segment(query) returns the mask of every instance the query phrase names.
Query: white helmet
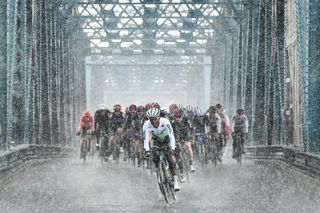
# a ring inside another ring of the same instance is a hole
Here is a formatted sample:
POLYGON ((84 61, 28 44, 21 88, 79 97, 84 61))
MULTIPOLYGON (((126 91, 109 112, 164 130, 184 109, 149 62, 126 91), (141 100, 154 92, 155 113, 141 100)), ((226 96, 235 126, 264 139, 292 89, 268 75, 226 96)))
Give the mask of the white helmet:
POLYGON ((100 104, 99 106, 99 110, 105 110, 106 108, 107 107, 103 104, 100 104))
POLYGON ((151 118, 155 118, 160 117, 160 110, 157 108, 152 108, 148 110, 146 114, 149 119, 151 118))

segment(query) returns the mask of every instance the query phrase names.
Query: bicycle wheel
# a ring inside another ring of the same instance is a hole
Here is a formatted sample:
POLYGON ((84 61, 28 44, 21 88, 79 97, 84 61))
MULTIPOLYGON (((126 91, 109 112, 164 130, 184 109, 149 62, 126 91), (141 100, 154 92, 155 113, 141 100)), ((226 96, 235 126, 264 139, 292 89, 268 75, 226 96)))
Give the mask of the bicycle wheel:
POLYGON ((84 164, 86 162, 87 150, 87 139, 83 139, 85 140, 82 142, 82 153, 84 164))
POLYGON ((201 161, 202 168, 205 166, 206 162, 206 152, 204 144, 200 144, 200 149, 201 157, 200 161, 201 161))
POLYGON ((182 158, 183 166, 183 170, 187 179, 188 184, 189 182, 189 164, 187 154, 185 149, 183 147, 182 152, 182 158))
POLYGON ((116 145, 115 161, 117 165, 119 164, 120 152, 120 146, 118 145, 116 145))
POLYGON ((169 202, 169 200, 167 194, 167 190, 165 184, 165 172, 164 168, 166 167, 163 166, 163 162, 160 161, 158 165, 158 169, 157 174, 158 184, 161 192, 165 199, 168 204, 169 202))
POLYGON ((132 144, 131 147, 131 152, 130 150, 131 155, 130 153, 131 157, 131 160, 133 167, 136 167, 136 156, 134 144, 132 144))
POLYGON ((165 164, 165 168, 164 172, 165 170, 166 184, 166 188, 168 193, 172 195, 171 196, 175 201, 176 199, 175 191, 174 189, 173 178, 169 169, 169 164, 166 159, 165 164))
POLYGON ((242 156, 242 150, 243 152, 241 144, 241 139, 242 138, 238 137, 237 144, 237 152, 238 150, 237 158, 237 162, 239 166, 241 166, 242 156))

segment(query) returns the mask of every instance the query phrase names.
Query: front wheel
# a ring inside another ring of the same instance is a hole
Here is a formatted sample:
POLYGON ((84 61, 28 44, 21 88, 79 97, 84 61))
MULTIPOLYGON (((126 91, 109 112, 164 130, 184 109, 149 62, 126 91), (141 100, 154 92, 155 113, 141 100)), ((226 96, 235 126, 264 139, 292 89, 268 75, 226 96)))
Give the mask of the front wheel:
POLYGON ((163 169, 163 165, 160 161, 160 163, 158 163, 158 167, 157 176, 158 184, 161 192, 165 199, 168 204, 169 202, 169 201, 166 188, 165 183, 165 174, 163 169))
POLYGON ((86 139, 82 141, 81 148, 81 157, 83 158, 84 164, 86 162, 87 150, 87 140, 86 139))

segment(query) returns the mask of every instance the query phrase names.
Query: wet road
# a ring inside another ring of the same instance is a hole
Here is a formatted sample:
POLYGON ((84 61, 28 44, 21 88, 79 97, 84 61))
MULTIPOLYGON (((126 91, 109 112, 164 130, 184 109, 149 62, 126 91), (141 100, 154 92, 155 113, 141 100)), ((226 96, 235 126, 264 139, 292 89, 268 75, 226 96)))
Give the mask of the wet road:
POLYGON ((182 191, 177 193, 178 201, 169 205, 165 203, 157 187, 155 178, 151 176, 149 170, 135 169, 126 163, 122 162, 118 166, 112 163, 102 165, 96 158, 85 164, 78 159, 68 159, 61 161, 51 161, 38 163, 17 175, 12 179, 1 183, 0 194, 0 212, 85 212, 247 212, 320 212, 320 183, 296 172, 267 164, 257 164, 250 160, 244 161, 240 168, 236 163, 227 153, 223 160, 223 164, 216 169, 210 168, 198 169, 196 173, 191 175, 191 182, 182 184, 182 191))

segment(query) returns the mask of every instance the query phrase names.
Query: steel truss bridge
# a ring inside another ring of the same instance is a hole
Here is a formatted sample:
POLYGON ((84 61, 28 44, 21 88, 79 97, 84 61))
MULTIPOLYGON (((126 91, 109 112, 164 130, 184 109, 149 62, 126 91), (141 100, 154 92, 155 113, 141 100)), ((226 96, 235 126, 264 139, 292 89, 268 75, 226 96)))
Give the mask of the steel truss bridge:
POLYGON ((147 83, 149 88, 164 88, 170 93, 180 91, 185 101, 205 107, 211 104, 222 103, 230 114, 240 107, 245 108, 249 120, 252 139, 251 145, 291 145, 305 152, 319 153, 320 149, 319 135, 320 131, 319 61, 320 57, 320 2, 311 0, 178 0, 0 0, 0 100, 1 150, 6 150, 13 141, 17 144, 29 143, 59 145, 71 145, 75 141, 73 137, 80 113, 88 103, 94 108, 99 102, 90 99, 98 94, 96 85, 105 84, 105 93, 114 94, 118 91, 141 91, 147 83), (195 100, 191 100, 190 94, 205 94, 195 100), (105 73, 103 79, 99 79, 98 72, 105 73), (89 84, 92 92, 88 92, 89 84))

